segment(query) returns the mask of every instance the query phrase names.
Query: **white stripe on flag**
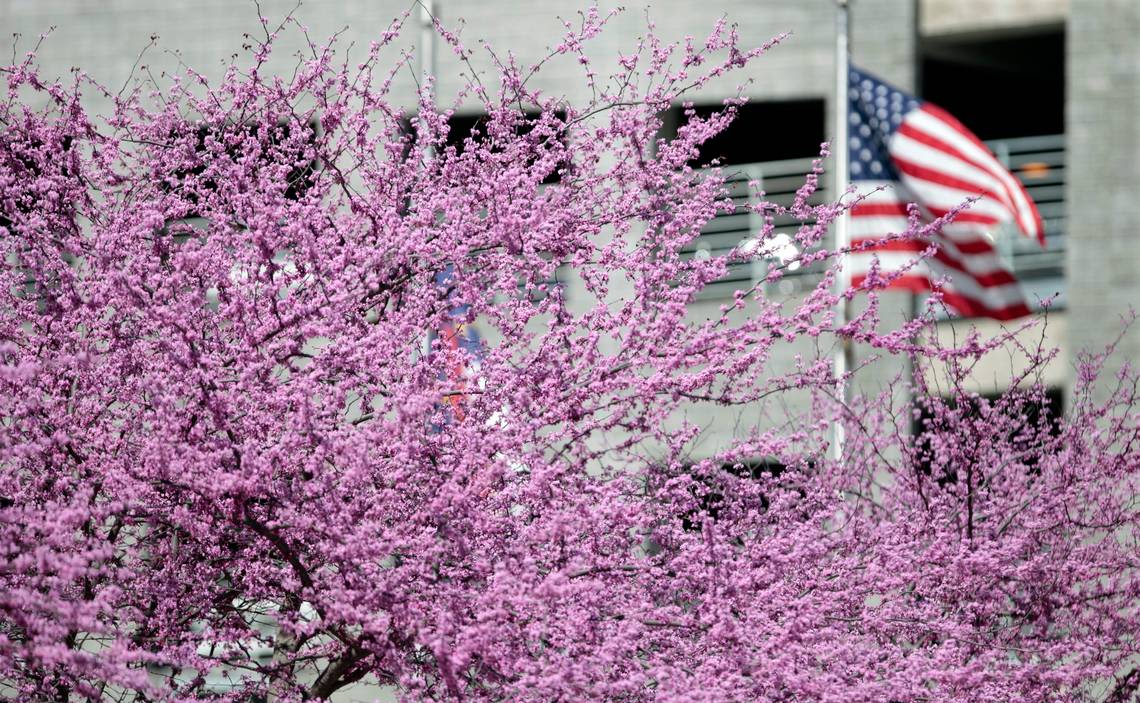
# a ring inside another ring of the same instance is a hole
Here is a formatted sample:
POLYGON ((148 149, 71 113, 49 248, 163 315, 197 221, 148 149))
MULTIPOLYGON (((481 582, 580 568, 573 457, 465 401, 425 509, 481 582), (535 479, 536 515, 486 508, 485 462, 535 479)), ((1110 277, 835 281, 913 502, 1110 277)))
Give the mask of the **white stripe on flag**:
MULTIPOLYGON (((952 290, 976 301, 990 309, 999 309, 1024 303, 1024 295, 1019 285, 1015 283, 988 287, 983 287, 972 277, 959 271, 952 269, 933 259, 928 260, 912 267, 908 273, 928 277, 931 282, 946 277, 950 280, 946 290, 952 290)), ((853 270, 857 274, 864 274, 869 271, 872 259, 877 257, 883 272, 898 272, 915 258, 904 252, 862 252, 851 255, 853 270)))
MULTIPOLYGON (((1007 266, 995 250, 991 248, 988 252, 970 253, 963 253, 954 241, 944 237, 940 237, 935 241, 944 254, 962 263, 963 267, 971 274, 981 276, 1001 271, 1009 271, 1007 266)), ((906 223, 902 218, 870 217, 854 217, 849 225, 852 241, 882 238, 889 235, 905 231, 906 223), (883 221, 895 220, 893 225, 883 221)), ((976 242, 977 236, 970 239, 976 242)), ((916 252, 910 256, 918 256, 916 252)))
MULTIPOLYGON (((891 138, 889 149, 892 155, 925 168, 942 173, 977 186, 978 192, 987 191, 997 198, 1009 209, 1013 204, 1006 202, 1004 185, 991 174, 967 161, 953 157, 940 150, 919 142, 900 132, 896 132, 891 138)), ((905 173, 906 177, 915 178, 905 173)))
POLYGON ((1038 235, 1036 224, 1031 216, 1032 206, 1027 202, 1020 185, 1014 178, 990 153, 954 128, 931 113, 920 108, 907 115, 906 122, 946 143, 986 170, 1005 185, 1005 189, 1012 197, 1013 214, 1020 228, 1029 236, 1034 237, 1038 235))
MULTIPOLYGON (((922 179, 913 178, 904 174, 903 181, 909 190, 913 192, 918 202, 927 207, 932 207, 947 211, 962 205, 979 194, 977 194, 922 179)), ((963 212, 989 217, 999 222, 1009 222, 1010 216, 1008 208, 993 199, 983 197, 969 204, 963 212)))

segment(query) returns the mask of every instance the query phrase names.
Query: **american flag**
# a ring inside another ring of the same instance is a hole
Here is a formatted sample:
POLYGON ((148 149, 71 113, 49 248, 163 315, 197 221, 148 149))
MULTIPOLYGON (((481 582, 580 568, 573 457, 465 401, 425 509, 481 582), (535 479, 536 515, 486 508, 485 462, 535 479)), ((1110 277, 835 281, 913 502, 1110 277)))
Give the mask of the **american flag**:
MULTIPOLYGON (((438 339, 438 352, 445 355, 445 363, 440 376, 451 385, 445 399, 454 420, 464 420, 464 399, 469 383, 478 372, 482 355, 482 341, 475 327, 467 321, 469 305, 455 305, 448 312, 447 318, 427 341, 431 348, 433 340, 438 339)), ((454 274, 454 267, 448 266, 445 270, 436 275, 436 284, 442 292, 447 289, 454 274)))
MULTIPOLYGON (((1044 225, 1034 204, 1016 177, 1003 167, 984 144, 951 115, 860 70, 852 69, 849 75, 848 109, 850 178, 862 200, 851 209, 848 226, 853 246, 907 230, 907 203, 915 203, 927 222, 941 216, 971 198, 978 199, 941 229, 934 243, 938 251, 897 278, 890 287, 918 292, 932 291, 935 282, 944 278, 943 301, 962 316, 1008 320, 1030 314, 1021 286, 995 250, 992 232, 1006 223, 1044 245, 1044 225)), ((889 241, 850 256, 853 285, 862 283, 876 257, 883 272, 900 271, 930 245, 927 241, 889 241)))
POLYGON ((460 421, 464 419, 464 396, 470 381, 479 368, 481 352, 481 343, 478 333, 472 325, 453 319, 443 325, 436 333, 441 342, 441 346, 448 356, 449 362, 441 375, 451 384, 451 389, 446 397, 446 402, 450 405, 455 418, 460 421))

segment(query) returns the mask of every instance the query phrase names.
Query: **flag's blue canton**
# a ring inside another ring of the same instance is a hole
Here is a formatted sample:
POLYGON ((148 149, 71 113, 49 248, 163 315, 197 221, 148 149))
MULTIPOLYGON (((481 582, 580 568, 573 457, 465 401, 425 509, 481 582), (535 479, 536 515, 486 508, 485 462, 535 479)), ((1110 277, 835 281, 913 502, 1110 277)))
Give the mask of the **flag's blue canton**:
POLYGON ((848 108, 849 130, 849 167, 851 180, 898 180, 898 175, 891 162, 886 144, 891 136, 902 122, 906 114, 919 107, 921 103, 918 99, 855 69, 851 69, 849 75, 848 108))

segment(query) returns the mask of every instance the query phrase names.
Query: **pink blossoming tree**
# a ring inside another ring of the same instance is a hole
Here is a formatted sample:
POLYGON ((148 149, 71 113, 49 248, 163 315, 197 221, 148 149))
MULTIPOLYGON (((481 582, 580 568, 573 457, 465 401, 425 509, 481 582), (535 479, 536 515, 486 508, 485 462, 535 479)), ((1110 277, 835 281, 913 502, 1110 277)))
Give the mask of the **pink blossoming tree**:
POLYGON ((1127 700, 1140 684, 1136 501, 1140 447, 1136 377, 1124 373, 1104 397, 1091 394, 1099 359, 1085 360, 1067 418, 1048 417, 1035 377, 1047 355, 1036 349, 1019 390, 990 401, 960 391, 972 362, 1010 339, 940 350, 922 342, 931 315, 884 332, 874 312, 882 275, 867 279, 868 313, 841 327, 836 318, 835 259, 823 237, 840 208, 808 204, 819 173, 809 175, 793 208, 801 259, 828 270, 811 293, 789 302, 742 290, 710 317, 692 315, 689 303, 750 250, 701 260, 684 254, 704 224, 726 207, 723 173, 692 169, 701 144, 729 124, 734 111, 686 121, 673 139, 660 139, 660 111, 758 57, 721 24, 704 43, 665 45, 649 33, 611 67, 593 67, 586 50, 605 20, 587 12, 551 52, 579 62, 596 98, 576 105, 531 90, 532 68, 501 59, 497 87, 473 81, 464 98, 481 102, 487 117, 460 148, 425 96, 415 128, 389 94, 393 75, 378 58, 400 31, 395 25, 355 68, 316 44, 289 79, 267 71, 274 33, 253 40, 249 58, 214 84, 191 71, 164 86, 109 92, 80 75, 70 84, 41 80, 32 59, 3 68, 8 94, 0 109, 0 691, 23 700, 322 700, 358 682, 387 687, 405 700, 546 701, 984 701, 1127 700), (829 355, 842 338, 950 370, 950 389, 916 388, 913 408, 887 396, 843 403, 829 355), (711 458, 691 459, 698 430, 683 418, 699 406, 803 408, 786 422, 743 429, 711 458), (476 355, 448 337, 476 319, 486 335, 476 355), (103 91, 114 113, 98 119, 82 107, 81 92, 103 91), (783 345, 807 351, 786 371, 771 365, 783 345), (832 458, 833 424, 847 430, 841 458, 832 458), (557 272, 576 281, 575 296, 551 281, 557 272))

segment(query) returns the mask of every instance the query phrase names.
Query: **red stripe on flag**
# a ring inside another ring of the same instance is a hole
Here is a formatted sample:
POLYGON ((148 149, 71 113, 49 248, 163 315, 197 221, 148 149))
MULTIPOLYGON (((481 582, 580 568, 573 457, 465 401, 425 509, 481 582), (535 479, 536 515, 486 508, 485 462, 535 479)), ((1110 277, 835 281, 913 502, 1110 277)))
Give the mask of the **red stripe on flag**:
MULTIPOLYGON (((904 121, 896 130, 900 134, 904 135, 917 142, 943 153, 947 156, 966 163, 978 169, 991 174, 1000 183, 1001 179, 986 165, 965 154, 952 145, 904 121)), ((956 132, 961 134, 962 130, 947 122, 944 118, 945 112, 938 109, 936 116, 956 132)), ((1012 195, 1007 188, 1003 188, 1006 192, 1001 200, 1013 208, 1012 195)), ((963 134, 965 137, 969 138, 988 154, 990 149, 979 142, 973 135, 963 134)))
POLYGON ((1003 206, 1008 208, 1012 206, 1005 197, 979 185, 947 174, 947 173, 916 164, 894 156, 893 161, 901 172, 915 178, 977 195, 997 201, 1003 206))
MULTIPOLYGON (((1000 224, 1000 220, 994 216, 968 210, 964 210, 957 213, 949 220, 954 223, 963 223, 979 224, 989 226, 995 226, 1000 224)), ((925 208, 935 217, 943 217, 951 213, 950 209, 929 206, 925 208)))
MULTIPOLYGON (((901 201, 888 202, 880 201, 878 202, 859 202, 848 212, 851 217, 893 216, 909 217, 906 204, 901 201)), ((989 226, 997 226, 1001 221, 996 216, 967 209, 956 213, 951 221, 960 224, 979 224, 989 226)), ((922 204, 921 208, 927 212, 932 218, 944 217, 950 213, 951 209, 922 204)))
MULTIPOLYGON (((995 173, 991 165, 981 163, 942 140, 909 124, 905 120, 896 131, 918 142, 944 153, 948 156, 962 161, 990 174, 1002 185, 1005 197, 997 198, 1009 208, 1020 230, 1026 234, 1030 234, 1018 214, 1025 211, 1016 205, 1016 199, 1008 181, 1012 181, 1012 188, 1016 188, 1028 207, 1030 217, 1033 221, 1039 242, 1045 246, 1043 221, 1033 201, 1018 179, 1006 171, 1000 163, 995 163, 996 168, 1002 169, 1002 173, 995 173)), ((934 105, 927 103, 920 108, 972 143, 986 154, 992 154, 989 148, 985 145, 952 115, 934 105)))
MULTIPOLYGON (((1016 277, 1007 270, 999 269, 985 273, 979 273, 970 271, 963 259, 958 257, 943 247, 939 247, 931 258, 954 270, 958 271, 974 280, 981 286, 986 288, 1018 283, 1016 277)), ((929 245, 921 240, 891 240, 873 246, 864 251, 873 252, 877 251, 911 253, 917 255, 925 251, 929 245)), ((873 238, 853 239, 853 245, 875 242, 873 238)), ((989 254, 994 253, 992 247, 987 247, 983 250, 968 253, 977 254, 989 254)))
MULTIPOLYGON (((1001 321, 1009 321, 1032 314, 1029 309, 1023 302, 997 308, 988 307, 984 302, 971 298, 955 291, 942 288, 942 300, 957 313, 965 317, 988 317, 1001 321)), ((886 289, 908 291, 915 293, 932 292, 934 289, 930 279, 923 275, 907 274, 896 278, 886 289)), ((855 286, 862 285, 866 280, 866 274, 854 274, 851 282, 855 286)))
MULTIPOLYGON (((986 255, 994 252, 993 246, 987 241, 980 238, 955 240, 944 237, 947 241, 951 242, 962 255, 986 255)), ((874 245, 869 248, 887 251, 924 251, 927 245, 919 240, 909 240, 899 239, 885 241, 880 245, 874 245), (897 242, 898 249, 887 245, 893 245, 897 242)), ((852 244, 871 244, 878 239, 874 236, 855 237, 852 244)), ((878 236, 886 236, 886 232, 878 236)))
POLYGON ((852 217, 867 216, 907 216, 908 214, 906 205, 901 202, 860 202, 853 207, 849 213, 852 217))

